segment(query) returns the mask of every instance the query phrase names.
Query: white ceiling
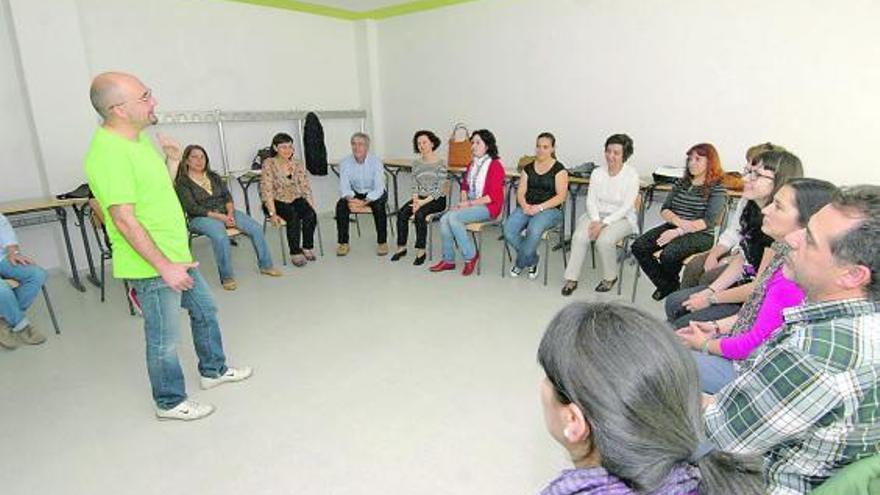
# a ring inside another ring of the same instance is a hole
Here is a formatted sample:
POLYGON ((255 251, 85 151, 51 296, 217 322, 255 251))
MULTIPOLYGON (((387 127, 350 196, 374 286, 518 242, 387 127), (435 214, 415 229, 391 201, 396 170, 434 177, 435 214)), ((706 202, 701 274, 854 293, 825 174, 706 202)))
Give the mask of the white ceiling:
POLYGON ((308 0, 308 3, 316 4, 331 7, 340 8, 357 12, 363 12, 399 4, 410 3, 405 0, 308 0))

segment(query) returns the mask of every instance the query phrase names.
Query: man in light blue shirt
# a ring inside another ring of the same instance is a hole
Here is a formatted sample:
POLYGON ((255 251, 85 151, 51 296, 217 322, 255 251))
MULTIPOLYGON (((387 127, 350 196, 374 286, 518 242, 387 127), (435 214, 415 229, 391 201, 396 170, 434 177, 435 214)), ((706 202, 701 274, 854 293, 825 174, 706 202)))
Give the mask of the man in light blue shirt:
POLYGON ((11 225, 4 215, 0 214, 0 278, 15 280, 20 285, 14 289, 5 281, 0 281, 0 346, 12 350, 22 344, 35 345, 45 342, 46 337, 34 328, 25 313, 41 290, 47 276, 46 271, 38 266, 28 257, 21 254, 17 237, 11 225))
POLYGON ((341 197, 336 206, 336 218, 338 237, 337 256, 346 256, 349 251, 349 218, 351 213, 371 211, 375 222, 378 246, 377 255, 383 256, 388 254, 387 237, 387 192, 385 186, 384 166, 380 159, 369 151, 370 139, 367 134, 359 132, 353 135, 351 139, 352 154, 340 162, 340 189, 341 197))

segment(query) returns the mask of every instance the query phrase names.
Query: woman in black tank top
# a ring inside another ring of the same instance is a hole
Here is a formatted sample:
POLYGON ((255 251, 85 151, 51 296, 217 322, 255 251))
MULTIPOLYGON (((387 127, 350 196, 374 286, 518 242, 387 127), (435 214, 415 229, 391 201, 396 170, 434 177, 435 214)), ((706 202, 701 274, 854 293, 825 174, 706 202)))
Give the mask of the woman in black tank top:
POLYGON ((534 161, 523 168, 520 178, 517 194, 517 208, 511 213, 504 226, 505 241, 517 252, 516 260, 510 272, 511 277, 518 277, 524 269, 528 268, 529 278, 534 279, 538 273, 538 261, 537 248, 542 236, 545 231, 558 225, 563 221, 562 206, 566 200, 568 189, 568 174, 563 164, 555 159, 555 138, 552 134, 544 132, 538 136, 536 144, 536 156, 534 161))

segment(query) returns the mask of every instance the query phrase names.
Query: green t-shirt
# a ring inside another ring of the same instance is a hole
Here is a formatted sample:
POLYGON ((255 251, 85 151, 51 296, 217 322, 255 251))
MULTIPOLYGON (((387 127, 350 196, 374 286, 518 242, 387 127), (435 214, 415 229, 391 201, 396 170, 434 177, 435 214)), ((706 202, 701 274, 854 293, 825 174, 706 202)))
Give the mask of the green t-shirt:
POLYGON ((86 176, 92 191, 102 208, 112 249, 113 273, 116 278, 137 279, 156 277, 159 273, 132 248, 113 223, 109 211, 110 206, 121 204, 133 204, 136 218, 148 233, 161 252, 172 262, 192 262, 192 257, 189 248, 186 220, 164 161, 146 135, 140 132, 136 143, 103 128, 99 128, 93 137, 85 162, 86 176))

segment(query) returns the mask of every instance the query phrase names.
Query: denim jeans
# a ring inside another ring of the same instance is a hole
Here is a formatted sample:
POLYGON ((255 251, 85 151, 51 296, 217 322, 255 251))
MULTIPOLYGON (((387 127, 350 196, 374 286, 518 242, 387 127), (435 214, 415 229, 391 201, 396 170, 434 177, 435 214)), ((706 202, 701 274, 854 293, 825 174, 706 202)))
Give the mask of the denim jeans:
POLYGON ((559 224, 563 219, 563 212, 557 208, 547 209, 532 216, 525 214, 521 207, 517 207, 509 216, 505 222, 504 231, 505 241, 517 252, 516 267, 524 268, 536 265, 538 261, 537 248, 545 231, 559 224), (521 234, 523 230, 527 231, 524 238, 521 234))
POLYGON ((720 356, 704 354, 698 351, 692 351, 692 355, 696 361, 701 381, 703 392, 714 395, 722 389, 722 388, 736 379, 737 373, 732 361, 720 356))
POLYGON ((458 210, 451 210, 444 214, 440 221, 442 240, 443 260, 449 262, 455 262, 454 246, 457 242, 464 260, 472 260, 476 255, 476 249, 465 226, 470 223, 487 221, 491 218, 487 206, 480 205, 458 210))
POLYGON ((18 288, 12 289, 7 283, 0 281, 0 315, 14 331, 24 330, 30 323, 25 314, 26 310, 30 307, 40 291, 47 277, 46 271, 41 267, 34 265, 14 265, 5 258, 0 261, 0 278, 14 279, 21 284, 18 288))
POLYGON ((161 277, 129 280, 136 292, 143 310, 146 345, 146 360, 153 398, 158 408, 167 409, 175 407, 186 399, 185 382, 178 358, 177 349, 180 333, 180 307, 185 308, 189 312, 193 343, 199 360, 198 369, 202 376, 214 378, 226 372, 226 362, 217 315, 217 309, 210 291, 198 269, 192 268, 187 271, 195 283, 192 289, 179 293, 167 286, 161 277))
MULTIPOLYGON (((234 275, 230 259, 230 243, 225 224, 219 220, 205 216, 206 217, 194 217, 189 220, 189 227, 192 232, 208 236, 212 243, 213 249, 221 280, 232 279, 234 275)), ((273 262, 261 226, 252 218, 239 210, 235 210, 234 216, 237 229, 250 238, 257 256, 259 267, 265 269, 272 268, 273 262)))

